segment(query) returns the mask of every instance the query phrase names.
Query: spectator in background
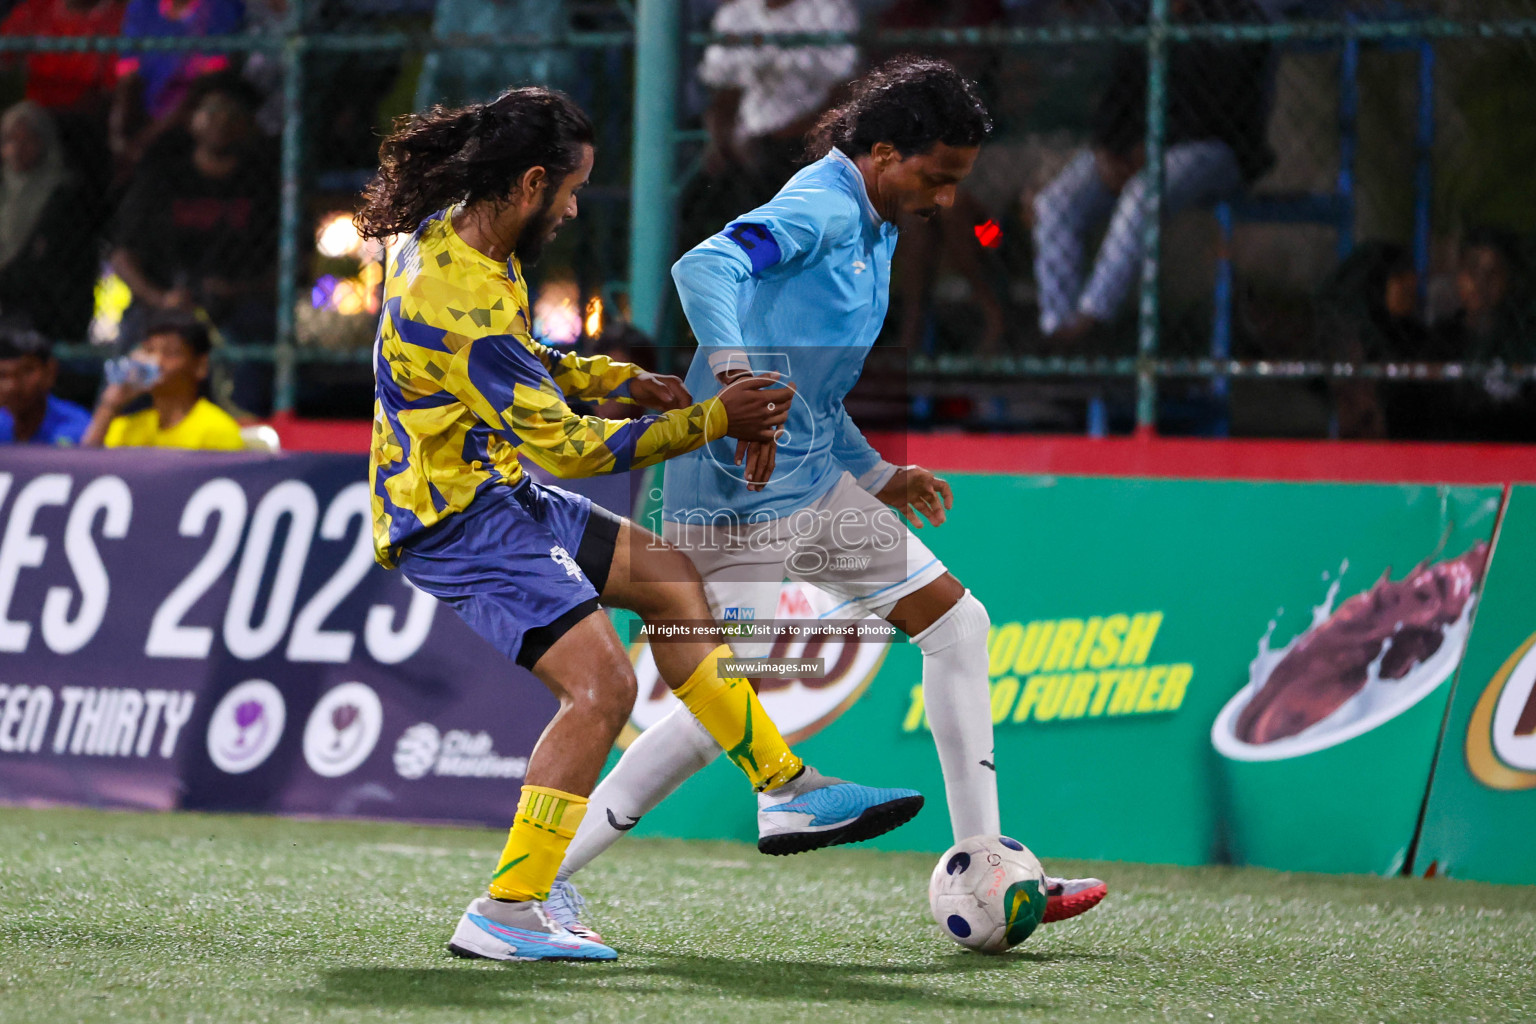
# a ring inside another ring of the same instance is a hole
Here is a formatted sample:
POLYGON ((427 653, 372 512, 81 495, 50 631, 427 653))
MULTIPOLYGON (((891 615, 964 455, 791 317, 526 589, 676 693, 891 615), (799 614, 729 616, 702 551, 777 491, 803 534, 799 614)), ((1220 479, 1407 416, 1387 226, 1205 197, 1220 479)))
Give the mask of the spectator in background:
POLYGON ((85 408, 52 395, 59 369, 46 338, 32 331, 8 324, 0 326, 0 444, 25 443, 67 446, 80 445, 92 415, 85 408))
MULTIPOLYGON (((683 209, 690 212, 687 245, 712 233, 732 217, 771 198, 803 161, 803 139, 832 98, 835 90, 853 76, 859 58, 854 45, 812 46, 747 45, 743 46, 710 45, 698 70, 701 81, 711 89, 711 100, 703 118, 710 137, 704 160, 704 173, 684 200, 683 209)), ((765 33, 814 32, 855 32, 860 24, 853 0, 731 0, 718 9, 710 26, 715 33, 748 36, 765 33)))
MULTIPOLYGON (((78 227, 93 227, 105 219, 105 194, 112 179, 111 156, 107 138, 108 115, 117 79, 117 53, 84 51, 28 54, 25 98, 46 109, 53 117, 70 166, 82 178, 81 205, 75 212, 78 227)), ((118 35, 124 14, 123 0, 20 0, 0 25, 0 34, 12 36, 84 37, 118 35)), ((95 243, 94 235, 82 243, 95 243)))
POLYGON ((51 115, 36 103, 25 100, 0 114, 0 315, 22 320, 51 338, 82 338, 90 320, 97 253, 89 225, 79 222, 83 191, 67 166, 51 115))
POLYGON ((201 394, 209 371, 210 335, 196 317, 183 313, 158 314, 147 323, 145 341, 133 352, 133 359, 155 367, 155 376, 148 386, 126 382, 108 385, 103 391, 82 443, 89 446, 122 447, 151 447, 214 450, 241 450, 244 446, 236 420, 201 394), (147 393, 151 406, 137 412, 124 414, 125 407, 147 393))
MULTIPOLYGON (((1455 284, 1459 307, 1453 316, 1433 327, 1433 357, 1443 361, 1528 366, 1536 364, 1536 335, 1531 296, 1532 278, 1518 239, 1498 230, 1481 228, 1468 231, 1459 249, 1455 284)), ((1479 379, 1441 385, 1435 394, 1424 393, 1419 415, 1407 429, 1415 436, 1427 430, 1444 439, 1486 441, 1536 441, 1536 387, 1494 371, 1479 379)))
POLYGON ((1524 287, 1530 283, 1519 241, 1504 232, 1483 227, 1468 231, 1459 248, 1455 281, 1458 308, 1452 316, 1435 327, 1438 345, 1445 357, 1463 361, 1525 363, 1533 361, 1530 309, 1526 308, 1524 287))
MULTIPOLYGON (((1429 334, 1417 314, 1418 277, 1408 248, 1394 243, 1368 240, 1357 247, 1332 276, 1318 298, 1318 355, 1325 359, 1355 363, 1431 360, 1429 334)), ((1404 416, 1413 416, 1411 400, 1405 409, 1400 385, 1372 380, 1334 379, 1331 383, 1335 437, 1377 440, 1395 432, 1404 416)))
MULTIPOLYGON (((117 55, 110 52, 87 52, 32 53, 26 59, 27 74, 26 99, 55 111, 70 111, 106 106, 116 82, 117 55)), ((124 12, 123 0, 22 0, 11 8, 0 27, 0 35, 67 37, 114 36, 119 34, 124 12)))
MULTIPOLYGON (((187 131, 169 134, 137 170, 118 215, 111 264, 133 293, 133 304, 123 324, 130 337, 135 324, 150 310, 202 309, 230 343, 270 344, 275 330, 275 256, 278 210, 276 167, 261 144, 252 116, 260 98, 248 83, 228 73, 196 82, 192 115, 187 131)), ((233 366, 234 404, 259 414, 270 407, 271 366, 263 363, 241 362, 233 366)))
MULTIPOLYGON (((1147 65, 1144 45, 1123 46, 1115 61, 1093 127, 1092 147, 1079 153, 1035 200, 1035 269, 1041 334, 1066 342, 1076 342, 1116 316, 1141 272, 1146 205, 1145 153, 1147 65), (1108 220, 1108 227, 1085 283, 1084 256, 1088 240, 1108 220)), ((1193 41, 1173 45, 1170 51, 1163 211, 1168 215, 1235 196, 1273 163, 1265 135, 1270 71, 1268 45, 1193 41)), ((1249 0, 1172 0, 1173 17, 1186 21, 1246 22, 1263 20, 1263 13, 1249 0)))
MULTIPOLYGON (((117 81, 109 124, 110 148, 122 166, 130 167, 138 162, 158 136, 183 124, 190 111, 184 101, 194 80, 230 68, 228 55, 178 51, 122 53, 116 64, 117 81)), ((128 0, 120 33, 126 37, 203 37, 238 34, 243 26, 244 15, 241 0, 128 0)))

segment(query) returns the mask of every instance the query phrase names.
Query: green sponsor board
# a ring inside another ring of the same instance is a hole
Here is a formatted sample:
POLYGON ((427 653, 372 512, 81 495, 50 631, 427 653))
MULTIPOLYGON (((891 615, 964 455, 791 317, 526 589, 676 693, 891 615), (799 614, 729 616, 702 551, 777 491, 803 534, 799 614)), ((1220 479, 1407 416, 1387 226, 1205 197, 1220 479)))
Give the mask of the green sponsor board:
POLYGON ((1536 486, 1512 487, 1475 629, 1456 688, 1431 788, 1422 832, 1413 867, 1416 873, 1436 872, 1457 877, 1494 882, 1536 883, 1536 601, 1532 600, 1536 568, 1536 486))
MULTIPOLYGON (((1259 691, 1250 669, 1274 670, 1291 641, 1314 626, 1314 608, 1368 591, 1386 572, 1399 581, 1418 565, 1481 555, 1502 499, 1499 488, 1115 480, 960 475, 952 478, 956 505, 946 526, 922 530, 922 539, 987 606, 997 766, 1004 829, 1043 855, 1193 864, 1223 859, 1295 869, 1390 872, 1399 866, 1414 832, 1464 630, 1400 679, 1379 679, 1381 664, 1370 668, 1371 681, 1333 713, 1287 734, 1285 726, 1333 691, 1305 674, 1267 716, 1269 736, 1237 736, 1247 702, 1259 691), (1225 740, 1213 744, 1213 727, 1224 714, 1225 740)), ((878 785, 914 786, 930 803, 912 823, 875 843, 886 848, 941 851, 952 842, 939 766, 923 715, 920 653, 897 643, 867 679, 848 677, 805 692, 823 703, 802 716, 814 729, 784 723, 792 688, 764 701, 806 759, 824 772, 878 785)), ((635 834, 752 839, 754 804, 740 773, 719 760, 644 819, 635 834)))

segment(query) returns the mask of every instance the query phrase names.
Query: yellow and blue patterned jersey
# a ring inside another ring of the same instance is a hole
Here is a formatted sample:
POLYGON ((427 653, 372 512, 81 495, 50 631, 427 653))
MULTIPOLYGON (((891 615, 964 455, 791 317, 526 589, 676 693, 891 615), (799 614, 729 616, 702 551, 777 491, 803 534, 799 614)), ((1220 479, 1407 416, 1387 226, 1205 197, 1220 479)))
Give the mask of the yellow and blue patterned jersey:
POLYGON ((562 479, 638 469, 694 449, 725 434, 728 416, 717 399, 639 419, 613 420, 576 414, 565 398, 628 400, 628 381, 641 371, 634 365, 558 352, 532 339, 527 287, 515 258, 501 264, 470 246, 453 229, 450 209, 427 219, 391 260, 374 351, 376 394, 370 465, 375 556, 382 566, 393 567, 401 545, 416 533, 469 506, 486 487, 515 485, 524 477, 519 455, 562 479))

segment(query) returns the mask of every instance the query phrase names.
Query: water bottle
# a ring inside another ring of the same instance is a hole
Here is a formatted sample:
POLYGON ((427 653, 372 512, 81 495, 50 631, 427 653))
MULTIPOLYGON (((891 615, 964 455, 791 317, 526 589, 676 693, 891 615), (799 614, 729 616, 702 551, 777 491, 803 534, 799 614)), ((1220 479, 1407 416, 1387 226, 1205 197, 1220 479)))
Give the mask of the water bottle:
POLYGON ((106 382, 110 385, 126 384, 133 387, 146 389, 152 386, 159 380, 161 373, 159 364, 125 355, 105 362, 103 368, 106 382))

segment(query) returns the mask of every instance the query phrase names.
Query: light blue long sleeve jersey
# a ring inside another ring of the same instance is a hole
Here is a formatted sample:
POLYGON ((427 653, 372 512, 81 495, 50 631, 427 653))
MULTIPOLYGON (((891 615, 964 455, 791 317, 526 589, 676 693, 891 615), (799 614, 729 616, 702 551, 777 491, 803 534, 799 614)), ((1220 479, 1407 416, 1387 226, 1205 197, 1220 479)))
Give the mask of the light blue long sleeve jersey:
POLYGON ((775 473, 764 491, 747 491, 742 468, 733 465, 737 441, 726 437, 668 462, 663 495, 665 518, 682 522, 744 523, 785 516, 823 497, 846 469, 868 490, 877 491, 893 472, 854 424, 843 405, 881 328, 888 308, 891 265, 898 229, 878 216, 867 195, 861 173, 850 158, 837 150, 799 171, 770 202, 744 215, 684 255, 672 269, 685 313, 700 344, 685 380, 696 402, 721 391, 715 371, 747 365, 756 372, 777 370, 793 381, 797 391, 777 454, 775 473))

